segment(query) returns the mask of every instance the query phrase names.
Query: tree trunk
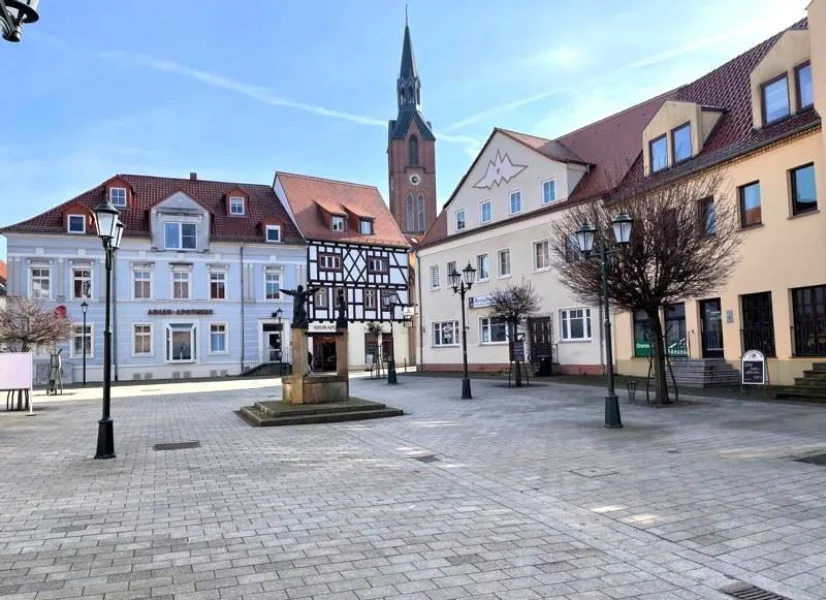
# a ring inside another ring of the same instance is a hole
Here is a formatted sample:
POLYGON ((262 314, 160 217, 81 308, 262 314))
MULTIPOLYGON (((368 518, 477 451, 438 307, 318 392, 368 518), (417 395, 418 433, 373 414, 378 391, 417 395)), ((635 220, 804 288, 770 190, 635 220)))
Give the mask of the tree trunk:
POLYGON ((515 351, 516 337, 516 329, 517 331, 516 323, 510 322, 508 326, 510 330, 509 334, 510 340, 510 345, 511 359, 514 363, 516 368, 515 377, 515 387, 522 387, 522 377, 520 365, 520 361, 516 359, 515 351))
POLYGON ((666 371, 666 351, 662 324, 660 319, 659 310, 647 311, 650 320, 654 354, 653 357, 653 362, 655 381, 655 402, 658 404, 670 404, 666 371))

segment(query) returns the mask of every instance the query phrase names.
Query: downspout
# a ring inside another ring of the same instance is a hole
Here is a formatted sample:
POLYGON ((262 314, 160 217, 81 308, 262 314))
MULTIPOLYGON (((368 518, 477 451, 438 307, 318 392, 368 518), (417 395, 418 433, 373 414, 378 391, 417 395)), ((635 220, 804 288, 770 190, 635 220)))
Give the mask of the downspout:
POLYGON ((240 324, 241 336, 241 355, 240 360, 241 374, 243 375, 245 371, 245 289, 244 266, 244 243, 241 242, 239 255, 240 271, 240 285, 241 291, 240 316, 241 320, 240 324))
POLYGON ((112 252, 113 265, 112 272, 112 310, 113 314, 112 331, 113 340, 112 340, 114 367, 114 381, 118 383, 119 377, 119 362, 118 358, 119 354, 118 349, 118 327, 117 304, 117 252, 112 252))

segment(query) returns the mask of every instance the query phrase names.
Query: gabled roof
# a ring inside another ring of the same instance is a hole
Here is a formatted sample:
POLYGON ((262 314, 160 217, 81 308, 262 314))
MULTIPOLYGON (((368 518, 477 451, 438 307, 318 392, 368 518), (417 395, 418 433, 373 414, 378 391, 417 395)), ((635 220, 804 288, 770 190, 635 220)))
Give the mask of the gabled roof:
POLYGON ((397 119, 389 121, 389 135, 390 139, 404 139, 410 129, 411 121, 415 121, 423 139, 427 141, 435 141, 436 139, 429 122, 425 121, 419 111, 411 107, 406 107, 401 109, 397 119))
MULTIPOLYGON (((276 217, 285 224, 282 239, 287 243, 303 243, 303 239, 271 187, 265 185, 172 178, 128 174, 116 176, 129 184, 133 190, 129 206, 121 211, 121 217, 126 226, 124 236, 148 236, 150 232, 149 225, 149 212, 151 208, 177 192, 182 192, 204 207, 211 215, 211 239, 215 241, 241 241, 258 242, 263 241, 260 225, 265 217, 276 217), (246 191, 249 197, 245 216, 229 216, 226 212, 224 199, 227 193, 235 189, 246 191)), ((31 219, 0 229, 0 233, 64 233, 64 225, 62 215, 68 205, 81 205, 92 211, 94 207, 105 199, 106 187, 106 181, 74 198, 31 219)))
POLYGON ((310 240, 331 241, 390 246, 409 247, 407 240, 392 216, 377 187, 277 171, 275 178, 282 186, 285 196, 284 200, 289 203, 298 225, 305 237, 310 240), (351 214, 373 218, 374 235, 362 235, 357 229, 341 232, 333 231, 318 209, 319 206, 331 214, 351 214))

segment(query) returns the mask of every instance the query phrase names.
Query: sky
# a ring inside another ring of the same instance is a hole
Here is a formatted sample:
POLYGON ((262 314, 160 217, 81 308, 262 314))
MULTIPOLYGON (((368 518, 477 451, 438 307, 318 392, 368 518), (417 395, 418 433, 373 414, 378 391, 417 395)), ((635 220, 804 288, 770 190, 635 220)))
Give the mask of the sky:
MULTIPOLYGON (((187 178, 194 170, 201 179, 270 184, 276 169, 375 185, 387 199, 387 121, 396 115, 395 85, 400 62, 405 13, 405 0, 176 0, 165 2, 138 0, 41 0, 40 21, 25 28, 21 44, 0 41, 4 118, 0 127, 0 227, 24 220, 70 199, 119 172, 187 178)), ((695 79, 805 16, 806 0, 606 0, 494 2, 490 0, 408 0, 409 23, 422 86, 423 114, 432 123, 437 137, 437 185, 440 205, 447 200, 494 126, 547 137, 558 136, 695 79)), ((5 258, 5 242, 0 236, 0 259, 5 258)))

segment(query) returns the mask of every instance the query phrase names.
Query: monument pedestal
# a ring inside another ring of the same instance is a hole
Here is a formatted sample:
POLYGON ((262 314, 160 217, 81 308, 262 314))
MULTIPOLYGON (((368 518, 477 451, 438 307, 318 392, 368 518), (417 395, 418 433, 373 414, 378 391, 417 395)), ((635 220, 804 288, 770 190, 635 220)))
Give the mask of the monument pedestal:
POLYGON ((307 331, 295 327, 292 331, 293 365, 293 375, 282 378, 283 392, 283 402, 289 404, 318 404, 346 402, 349 398, 348 349, 348 332, 347 328, 337 329, 336 348, 336 374, 310 374, 308 366, 308 340, 307 331))

